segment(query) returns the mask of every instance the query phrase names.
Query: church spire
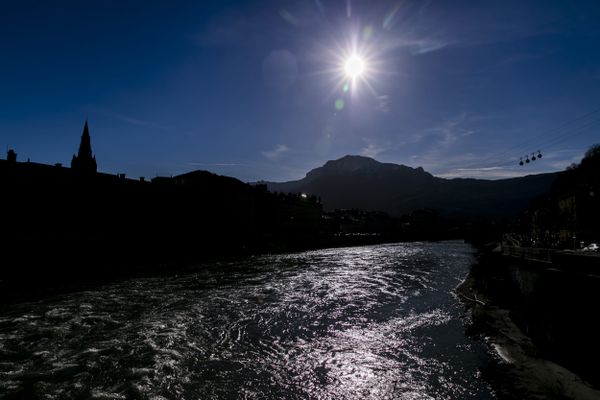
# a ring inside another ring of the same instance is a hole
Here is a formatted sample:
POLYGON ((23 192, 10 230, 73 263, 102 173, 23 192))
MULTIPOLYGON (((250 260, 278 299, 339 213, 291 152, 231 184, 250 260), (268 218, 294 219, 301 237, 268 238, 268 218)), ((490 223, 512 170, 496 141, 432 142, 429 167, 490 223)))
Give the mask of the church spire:
POLYGON ((82 134, 81 141, 78 153, 78 158, 91 158, 92 156, 91 143, 91 139, 89 134, 88 123, 87 119, 86 119, 82 134))
POLYGON ((96 173, 97 169, 97 165, 95 157, 92 153, 91 144, 91 140, 88 127, 88 123, 87 119, 86 119, 81 138, 78 154, 73 156, 71 164, 71 168, 76 172, 82 174, 91 174, 96 173))

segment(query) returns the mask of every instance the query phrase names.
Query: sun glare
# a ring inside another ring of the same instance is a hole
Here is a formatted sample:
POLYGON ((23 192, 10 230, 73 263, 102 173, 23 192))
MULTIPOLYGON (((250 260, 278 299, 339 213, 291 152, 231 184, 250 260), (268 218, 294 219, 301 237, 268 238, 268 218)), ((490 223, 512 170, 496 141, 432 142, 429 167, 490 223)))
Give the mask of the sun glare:
POLYGON ((359 96, 365 96, 364 92, 368 90, 373 96, 378 97, 374 84, 381 77, 383 62, 381 58, 386 47, 377 45, 372 40, 374 33, 372 27, 368 26, 361 30, 354 28, 338 40, 332 40, 332 45, 324 47, 326 53, 324 57, 326 68, 319 72, 330 76, 333 86, 329 95, 335 97, 332 104, 335 108, 335 112, 340 112, 348 107, 351 103, 351 99, 359 96))
POLYGON ((344 70, 347 76, 353 79, 360 77, 364 73, 365 69, 365 64, 362 58, 355 54, 347 59, 344 64, 344 70))

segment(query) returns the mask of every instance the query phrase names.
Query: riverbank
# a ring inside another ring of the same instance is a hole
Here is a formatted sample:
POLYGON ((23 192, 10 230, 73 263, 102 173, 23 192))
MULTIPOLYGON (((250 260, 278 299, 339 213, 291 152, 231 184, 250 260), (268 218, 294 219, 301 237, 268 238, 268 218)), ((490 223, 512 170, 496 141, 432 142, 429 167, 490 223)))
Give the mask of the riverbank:
MULTIPOLYGON (((471 313, 473 323, 469 329, 472 334, 480 337, 491 344, 505 363, 504 367, 496 371, 489 371, 487 377, 495 387, 499 398, 544 399, 573 399, 590 400, 600 398, 600 391, 581 377, 587 380, 593 379, 596 370, 588 360, 577 363, 578 354, 567 354, 571 351, 580 351, 587 346, 597 347, 596 343, 580 343, 576 345, 565 342, 566 338, 559 337, 553 324, 559 323, 562 318, 562 310, 551 318, 553 303, 544 304, 545 296, 550 287, 540 288, 540 285, 549 284, 546 276, 543 281, 529 283, 528 291, 524 291, 522 285, 515 284, 515 275, 521 274, 519 282, 523 284, 522 275, 532 272, 502 256, 498 251, 489 247, 481 251, 478 262, 472 268, 468 277, 455 291, 471 313), (529 324, 523 322, 530 314, 536 312, 543 316, 536 320, 530 319, 529 324), (577 367, 577 373, 573 372, 573 366, 577 367), (564 360, 569 369, 565 368, 564 360)), ((579 321, 581 326, 570 326, 574 331, 586 325, 594 325, 589 319, 593 315, 588 315, 588 321, 579 321)), ((581 309, 572 313, 578 316, 584 314, 581 309)), ((561 294, 564 295, 572 289, 563 289, 561 294)))

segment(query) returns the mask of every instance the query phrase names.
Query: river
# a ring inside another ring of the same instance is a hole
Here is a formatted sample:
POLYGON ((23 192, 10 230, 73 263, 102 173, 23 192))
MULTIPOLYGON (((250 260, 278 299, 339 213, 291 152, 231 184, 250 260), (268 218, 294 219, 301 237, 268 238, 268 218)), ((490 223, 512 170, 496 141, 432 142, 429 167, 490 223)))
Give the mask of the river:
POLYGON ((254 257, 247 260, 210 265, 195 273, 168 277, 139 278, 117 282, 90 290, 63 294, 35 302, 5 305, 0 308, 0 398, 57 399, 93 398, 98 399, 279 399, 495 399, 493 391, 481 376, 481 370, 498 361, 483 343, 465 335, 465 310, 451 291, 464 279, 474 258, 474 249, 459 241, 432 243, 408 243, 319 250, 292 254, 254 257))

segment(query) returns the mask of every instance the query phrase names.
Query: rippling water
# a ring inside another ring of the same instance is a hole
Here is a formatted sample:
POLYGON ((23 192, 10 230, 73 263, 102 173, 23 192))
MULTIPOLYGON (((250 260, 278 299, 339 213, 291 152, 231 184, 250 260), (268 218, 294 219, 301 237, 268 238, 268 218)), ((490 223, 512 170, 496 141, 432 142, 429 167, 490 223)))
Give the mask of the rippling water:
POLYGON ((91 291, 66 294, 38 302, 0 307, 0 397, 53 399, 90 398, 206 399, 210 398, 367 399, 489 399, 495 396, 479 375, 482 367, 494 361, 485 347, 464 335, 463 308, 450 291, 464 278, 473 259, 471 247, 458 242, 385 245, 312 251, 294 254, 257 257, 244 262, 216 266, 195 274, 177 277, 137 279, 116 283, 91 291))

